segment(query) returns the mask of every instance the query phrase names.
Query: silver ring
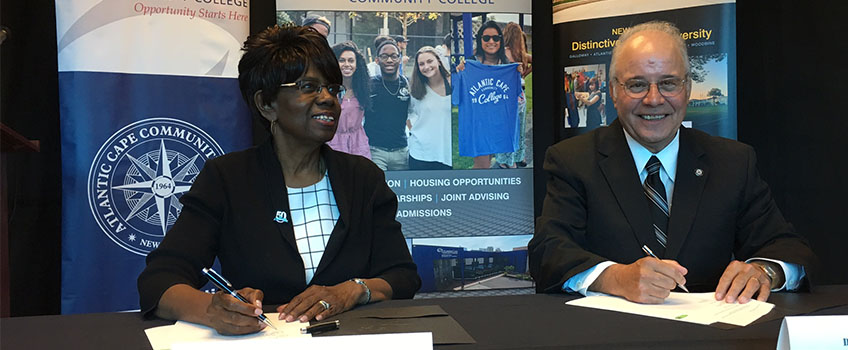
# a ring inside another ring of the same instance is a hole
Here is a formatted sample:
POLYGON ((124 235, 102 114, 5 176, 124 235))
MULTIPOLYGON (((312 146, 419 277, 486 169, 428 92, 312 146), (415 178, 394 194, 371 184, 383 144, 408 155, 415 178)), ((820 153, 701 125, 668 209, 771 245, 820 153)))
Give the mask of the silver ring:
POLYGON ((331 306, 330 303, 327 302, 323 300, 319 300, 319 302, 318 302, 324 309, 325 310, 329 310, 331 306))

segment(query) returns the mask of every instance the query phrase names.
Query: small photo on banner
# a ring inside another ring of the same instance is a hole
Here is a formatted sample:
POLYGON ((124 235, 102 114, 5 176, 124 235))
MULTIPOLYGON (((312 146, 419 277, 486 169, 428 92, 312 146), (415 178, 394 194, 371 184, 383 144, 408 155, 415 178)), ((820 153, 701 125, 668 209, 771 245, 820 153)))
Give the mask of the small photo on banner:
POLYGON ((417 239, 410 240, 412 254, 422 281, 422 286, 419 292, 429 296, 438 296, 445 292, 456 292, 475 291, 482 292, 503 289, 533 289, 535 285, 529 273, 527 244, 533 235, 464 237, 417 239))
POLYGON ((525 8, 528 13, 505 12, 497 5, 487 13, 436 12, 438 6, 427 11, 414 4, 389 6, 398 12, 351 11, 345 5, 330 1, 317 1, 307 9, 299 2, 282 0, 277 2, 277 23, 311 26, 325 35, 339 58, 341 71, 348 79, 347 93, 342 102, 342 119, 335 137, 329 144, 334 149, 367 157, 385 171, 423 170, 509 169, 532 168, 532 18, 529 14, 529 1, 507 6, 525 8), (465 67, 474 66, 472 70, 489 69, 484 73, 465 73, 465 67), (510 64, 516 65, 511 70, 503 69, 510 64), (471 74, 471 79, 458 78, 471 74))
POLYGON ((612 106, 611 100, 608 104, 608 90, 605 64, 564 67, 564 82, 565 104, 563 126, 567 128, 583 128, 587 127, 594 128, 608 125, 606 106, 612 106))

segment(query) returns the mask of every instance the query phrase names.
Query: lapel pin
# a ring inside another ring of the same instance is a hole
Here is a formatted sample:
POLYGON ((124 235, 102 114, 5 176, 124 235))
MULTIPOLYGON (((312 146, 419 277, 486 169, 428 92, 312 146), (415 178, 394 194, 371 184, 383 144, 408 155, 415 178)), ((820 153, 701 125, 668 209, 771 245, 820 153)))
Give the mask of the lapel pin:
POLYGON ((704 171, 702 169, 698 168, 694 171, 695 176, 699 177, 703 175, 704 171))
POLYGON ((288 221, 286 213, 283 211, 277 211, 275 216, 274 221, 278 223, 287 223, 288 221))

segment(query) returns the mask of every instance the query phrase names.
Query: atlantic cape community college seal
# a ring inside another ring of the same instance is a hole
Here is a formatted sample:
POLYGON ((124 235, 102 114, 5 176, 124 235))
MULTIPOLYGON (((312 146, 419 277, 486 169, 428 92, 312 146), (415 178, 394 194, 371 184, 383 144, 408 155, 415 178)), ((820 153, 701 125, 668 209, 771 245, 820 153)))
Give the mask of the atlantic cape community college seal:
POLYGON ((179 197, 188 190, 207 160, 222 155, 223 151, 216 141, 198 127, 181 120, 169 118, 149 118, 128 125, 116 132, 103 144, 92 162, 87 183, 90 209, 99 226, 110 239, 124 249, 140 255, 145 255, 157 247, 182 210, 179 197))

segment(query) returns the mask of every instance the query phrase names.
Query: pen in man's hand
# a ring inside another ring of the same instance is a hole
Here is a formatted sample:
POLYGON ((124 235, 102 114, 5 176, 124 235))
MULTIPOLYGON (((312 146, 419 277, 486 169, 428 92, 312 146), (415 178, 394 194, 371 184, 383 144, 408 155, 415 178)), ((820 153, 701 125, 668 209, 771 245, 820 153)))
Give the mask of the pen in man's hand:
MULTIPOLYGON (((232 288, 232 286, 229 281, 228 281, 214 270, 210 268, 203 268, 202 273, 207 276, 208 279, 219 288, 239 300, 245 303, 249 303, 247 299, 245 298, 232 288)), ((259 318, 263 322, 272 328, 276 330, 277 329, 264 314, 261 314, 255 317, 259 318)))
MULTIPOLYGON (((656 259, 660 260, 652 251, 647 245, 642 245, 642 250, 649 256, 656 258, 656 259)), ((677 286, 681 289, 687 293, 689 293, 688 289, 683 285, 678 283, 677 286)))

